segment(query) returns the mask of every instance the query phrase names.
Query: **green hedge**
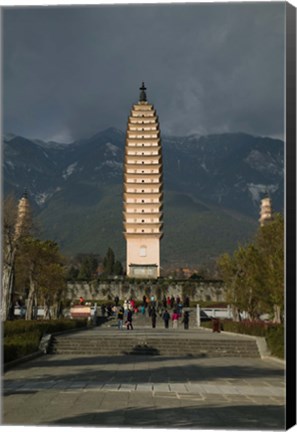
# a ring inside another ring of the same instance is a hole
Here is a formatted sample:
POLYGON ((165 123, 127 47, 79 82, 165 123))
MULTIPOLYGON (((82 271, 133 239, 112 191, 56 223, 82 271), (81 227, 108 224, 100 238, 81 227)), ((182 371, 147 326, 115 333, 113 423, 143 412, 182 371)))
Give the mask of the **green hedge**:
MULTIPOLYGON (((231 332, 250 335, 255 336, 265 337, 268 347, 270 350, 272 355, 284 359, 284 328, 283 324, 279 324, 267 323, 260 321, 256 321, 256 322, 245 320, 238 322, 226 319, 221 321, 222 330, 231 332)), ((201 327, 212 328, 212 321, 207 322, 202 322, 201 327)))
POLYGON ((268 328, 266 339, 268 347, 270 350, 272 355, 284 359, 285 356, 284 351, 284 325, 277 325, 279 326, 275 326, 268 328))
POLYGON ((23 320, 13 321, 5 321, 3 327, 3 333, 4 339, 3 343, 4 363, 21 358, 27 355, 38 351, 39 344, 41 337, 45 334, 50 334, 65 330, 85 327, 87 323, 87 319, 80 320, 60 319, 62 320, 27 321, 23 320))
POLYGON ((26 332, 25 336, 22 334, 11 336, 4 338, 4 363, 6 363, 23 357, 29 354, 36 352, 38 348, 40 340, 40 333, 37 331, 33 332, 26 332))
POLYGON ((3 329, 3 335, 4 337, 12 335, 21 334, 29 332, 38 331, 41 336, 45 333, 52 333, 65 330, 70 329, 78 328, 86 326, 86 319, 81 320, 65 319, 60 319, 58 320, 22 320, 8 321, 4 322, 3 329))

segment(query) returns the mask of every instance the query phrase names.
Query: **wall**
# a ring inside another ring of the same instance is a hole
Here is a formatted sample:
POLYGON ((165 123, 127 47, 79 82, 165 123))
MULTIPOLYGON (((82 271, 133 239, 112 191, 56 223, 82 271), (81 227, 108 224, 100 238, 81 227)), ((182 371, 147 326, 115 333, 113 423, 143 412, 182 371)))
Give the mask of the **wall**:
POLYGON ((116 295, 122 300, 128 299, 132 297, 133 299, 142 300, 144 295, 149 296, 153 294, 159 299, 163 298, 163 295, 183 298, 183 294, 189 296, 190 300, 197 301, 211 301, 220 302, 225 301, 225 289, 221 281, 206 281, 202 282, 196 281, 180 281, 176 282, 166 281, 153 281, 149 282, 137 281, 132 282, 124 281, 113 281, 85 282, 68 283, 68 293, 67 298, 72 300, 79 299, 80 296, 87 300, 113 300, 116 295))

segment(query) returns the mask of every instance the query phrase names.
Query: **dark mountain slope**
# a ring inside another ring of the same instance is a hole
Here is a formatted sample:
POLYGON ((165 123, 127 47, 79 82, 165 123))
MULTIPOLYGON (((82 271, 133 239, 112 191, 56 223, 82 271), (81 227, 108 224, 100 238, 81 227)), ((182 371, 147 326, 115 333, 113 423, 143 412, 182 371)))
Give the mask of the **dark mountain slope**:
MULTIPOLYGON (((196 265, 210 260, 226 250, 231 251, 239 244, 251 238, 258 224, 260 198, 266 190, 270 192, 275 210, 283 211, 284 168, 283 164, 284 146, 282 141, 237 133, 196 137, 163 137, 164 189, 164 238, 162 242, 162 265, 196 265)), ((122 192, 125 133, 111 127, 90 138, 66 145, 33 141, 20 137, 4 138, 3 179, 5 195, 13 190, 18 198, 27 187, 36 218, 41 224, 43 237, 53 239, 59 242, 64 252, 70 255, 80 252, 94 252, 104 254, 110 245, 120 259, 125 260, 125 245, 122 233, 122 192)))

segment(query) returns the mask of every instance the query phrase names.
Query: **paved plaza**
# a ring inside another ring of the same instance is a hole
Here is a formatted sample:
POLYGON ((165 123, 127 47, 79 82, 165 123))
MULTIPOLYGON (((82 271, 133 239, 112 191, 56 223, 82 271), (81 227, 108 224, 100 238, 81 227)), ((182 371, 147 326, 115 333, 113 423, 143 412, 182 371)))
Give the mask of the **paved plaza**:
POLYGON ((284 365, 272 359, 232 358, 198 358, 134 355, 107 356, 85 355, 46 355, 8 370, 3 376, 2 423, 10 425, 95 426, 103 427, 202 428, 266 429, 273 430, 284 428, 284 406, 285 402, 284 373, 284 365))

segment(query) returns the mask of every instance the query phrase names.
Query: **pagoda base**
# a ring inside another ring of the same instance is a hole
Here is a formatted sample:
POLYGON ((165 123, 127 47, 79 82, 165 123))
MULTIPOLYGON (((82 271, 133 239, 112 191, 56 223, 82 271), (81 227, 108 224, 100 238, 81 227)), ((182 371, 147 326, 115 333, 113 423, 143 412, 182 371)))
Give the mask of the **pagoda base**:
POLYGON ((145 264, 147 265, 141 264, 130 264, 129 266, 128 277, 134 278, 145 279, 155 279, 159 277, 159 269, 157 265, 155 264, 145 264))

